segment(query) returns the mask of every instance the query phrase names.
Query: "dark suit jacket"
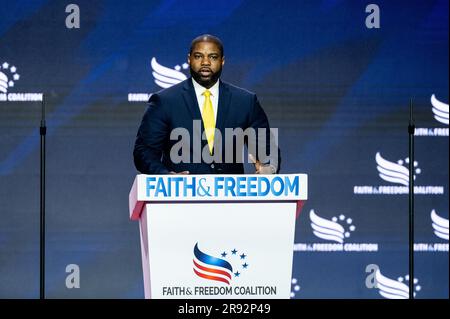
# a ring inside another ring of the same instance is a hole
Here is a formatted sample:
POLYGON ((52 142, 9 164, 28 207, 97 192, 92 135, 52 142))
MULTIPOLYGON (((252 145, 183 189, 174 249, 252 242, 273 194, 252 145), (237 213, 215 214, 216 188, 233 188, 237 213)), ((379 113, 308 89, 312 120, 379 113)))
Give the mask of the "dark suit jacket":
MULTIPOLYGON (((207 163, 198 154, 207 144, 206 140, 201 139, 201 148, 193 146, 193 133, 199 137, 204 130, 200 111, 191 78, 178 84, 151 95, 148 107, 144 115, 138 131, 133 154, 135 165, 138 171, 144 174, 166 174, 170 171, 179 172, 187 170, 192 174, 241 174, 245 172, 242 162, 238 162, 242 155, 240 150, 235 155, 232 163, 225 163, 225 128, 263 128, 267 129, 266 141, 267 153, 269 155, 269 123, 266 116, 257 99, 256 95, 241 88, 220 81, 219 90, 218 113, 216 119, 216 128, 220 130, 223 136, 222 148, 217 143, 217 133, 215 137, 214 155, 221 148, 222 160, 207 163), (170 157, 171 147, 180 140, 170 140, 170 134, 173 129, 182 127, 190 133, 189 145, 185 145, 190 151, 190 163, 174 163, 170 157), (198 120, 201 125, 201 132, 194 132, 193 120, 198 120), (195 158, 200 158, 201 162, 193 163, 195 158)), ((279 171, 279 147, 271 162, 276 161, 279 171)), ((267 162, 271 159, 267 157, 260 161, 267 162)))

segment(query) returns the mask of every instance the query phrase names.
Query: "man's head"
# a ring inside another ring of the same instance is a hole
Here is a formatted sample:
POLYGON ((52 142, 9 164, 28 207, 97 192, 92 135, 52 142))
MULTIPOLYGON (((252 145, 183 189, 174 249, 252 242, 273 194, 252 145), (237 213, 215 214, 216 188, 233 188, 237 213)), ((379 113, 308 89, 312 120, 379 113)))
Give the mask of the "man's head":
POLYGON ((195 38, 191 43, 191 47, 188 56, 188 62, 190 66, 190 72, 192 77, 201 85, 207 88, 212 87, 220 77, 225 60, 224 57, 224 52, 222 43, 220 39, 214 36, 206 34, 195 38))

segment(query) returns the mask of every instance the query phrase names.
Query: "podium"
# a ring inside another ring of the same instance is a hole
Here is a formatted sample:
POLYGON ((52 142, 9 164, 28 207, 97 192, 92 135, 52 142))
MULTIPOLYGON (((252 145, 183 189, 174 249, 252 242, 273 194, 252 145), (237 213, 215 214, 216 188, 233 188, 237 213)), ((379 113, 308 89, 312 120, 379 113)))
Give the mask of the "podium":
POLYGON ((130 219, 139 221, 140 231, 145 298, 162 299, 255 299, 290 299, 295 221, 307 196, 307 174, 287 174, 285 175, 137 175, 129 195, 130 219))

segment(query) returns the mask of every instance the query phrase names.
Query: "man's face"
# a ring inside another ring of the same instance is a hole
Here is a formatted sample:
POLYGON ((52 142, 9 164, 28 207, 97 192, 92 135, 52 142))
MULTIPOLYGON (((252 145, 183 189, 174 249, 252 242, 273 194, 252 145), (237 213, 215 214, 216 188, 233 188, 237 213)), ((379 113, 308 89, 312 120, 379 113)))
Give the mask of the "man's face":
POLYGON ((190 66, 190 72, 195 81, 207 88, 209 88, 214 85, 221 75, 222 67, 224 63, 224 59, 218 46, 218 45, 213 42, 204 41, 196 43, 188 57, 188 62, 190 66))

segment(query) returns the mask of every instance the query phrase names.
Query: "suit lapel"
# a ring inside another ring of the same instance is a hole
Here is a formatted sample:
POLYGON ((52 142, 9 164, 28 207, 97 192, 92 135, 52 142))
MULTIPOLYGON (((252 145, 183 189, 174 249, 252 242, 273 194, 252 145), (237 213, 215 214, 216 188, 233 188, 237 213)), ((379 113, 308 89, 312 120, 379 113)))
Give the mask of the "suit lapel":
MULTIPOLYGON (((184 83, 183 90, 183 97, 186 104, 191 114, 193 120, 199 120, 201 124, 200 131, 196 131, 192 131, 193 136, 199 136, 201 140, 201 150, 207 145, 207 141, 202 139, 201 138, 204 131, 204 126, 203 122, 199 108, 197 99, 191 77, 184 83)), ((195 130, 195 128, 193 125, 193 130, 195 130)), ((201 157, 201 152, 200 155, 201 157)))
POLYGON ((219 87, 219 91, 218 112, 216 122, 216 128, 219 129, 224 139, 225 129, 225 121, 230 107, 231 97, 231 93, 229 90, 227 85, 221 81, 220 82, 219 87))
POLYGON ((191 78, 189 78, 189 79, 185 81, 183 88, 183 97, 186 104, 191 113, 193 119, 196 120, 201 120, 201 114, 199 109, 197 100, 191 78))

